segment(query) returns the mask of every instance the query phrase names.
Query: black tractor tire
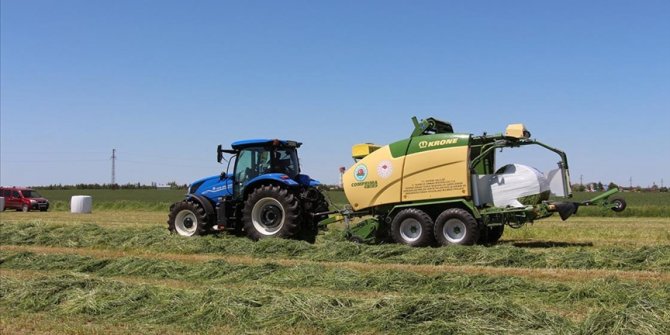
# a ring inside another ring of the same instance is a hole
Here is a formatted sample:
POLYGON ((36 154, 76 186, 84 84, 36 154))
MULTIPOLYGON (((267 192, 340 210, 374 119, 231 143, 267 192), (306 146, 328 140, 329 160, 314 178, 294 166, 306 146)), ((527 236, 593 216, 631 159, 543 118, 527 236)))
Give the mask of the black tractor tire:
POLYGON ((210 224, 209 224, 205 210, 203 209, 201 205, 191 200, 184 200, 171 206, 171 208, 167 223, 169 231, 176 234, 187 237, 199 235, 204 235, 208 233, 210 224))
MULTIPOLYGON (((273 185, 264 185, 250 192, 243 209, 243 219, 244 229, 248 237, 253 240, 257 240, 270 237, 289 238, 295 237, 301 231, 301 214, 299 201, 297 197, 287 189, 273 185)), ((298 237, 305 239, 305 236, 298 237)))
POLYGON ((422 247, 431 246, 434 242, 433 229, 434 225, 432 220, 429 215, 420 209, 413 208, 409 208, 401 211, 395 216, 391 224, 391 232, 393 240, 397 243, 408 245, 414 247, 422 247))
POLYGON ((504 225, 497 226, 491 226, 493 227, 482 226, 480 231, 480 235, 479 239, 478 244, 487 245, 491 245, 496 244, 501 237, 504 231, 504 225))
POLYGON ((436 220, 435 227, 435 238, 439 245, 445 246, 452 245, 472 245, 479 241, 480 234, 480 229, 477 221, 468 211, 458 208, 450 208, 441 213, 436 220))
POLYGON ((312 215, 318 213, 328 212, 329 208, 329 205, 321 191, 315 188, 310 188, 301 195, 303 208, 302 213, 303 213, 302 226, 298 234, 297 238, 310 243, 315 243, 319 230, 318 223, 328 217, 328 215, 312 215))
POLYGON ((611 200, 612 207, 610 208, 615 212, 621 212, 626 209, 627 205, 625 200, 622 198, 615 198, 611 200))

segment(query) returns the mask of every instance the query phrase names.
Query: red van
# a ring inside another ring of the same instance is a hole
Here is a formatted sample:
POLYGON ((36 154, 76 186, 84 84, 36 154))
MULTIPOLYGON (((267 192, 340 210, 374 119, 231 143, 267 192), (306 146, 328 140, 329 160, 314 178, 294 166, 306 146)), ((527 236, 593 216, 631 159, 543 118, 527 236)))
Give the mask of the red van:
POLYGON ((4 209, 12 209, 21 210, 25 212, 32 210, 48 211, 49 205, 49 201, 43 197, 36 191, 28 188, 16 187, 0 187, 0 196, 4 197, 5 201, 5 205, 4 209))

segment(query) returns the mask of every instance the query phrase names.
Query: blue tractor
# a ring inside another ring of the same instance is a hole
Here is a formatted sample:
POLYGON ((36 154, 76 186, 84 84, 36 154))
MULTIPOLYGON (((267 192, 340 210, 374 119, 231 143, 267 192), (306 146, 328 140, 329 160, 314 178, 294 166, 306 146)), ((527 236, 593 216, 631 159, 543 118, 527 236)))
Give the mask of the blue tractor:
POLYGON ((219 175, 199 180, 191 184, 184 199, 171 205, 168 220, 168 230, 183 236, 201 235, 219 231, 226 231, 240 235, 244 234, 254 240, 270 237, 302 239, 313 243, 318 231, 318 222, 327 217, 328 203, 317 187, 321 184, 300 172, 297 149, 301 146, 301 142, 273 139, 256 139, 234 142, 231 149, 223 149, 220 144, 217 149, 217 159, 220 164, 224 159, 224 154, 233 155, 228 161, 228 170, 234 158, 233 174, 228 174, 226 170, 219 175))

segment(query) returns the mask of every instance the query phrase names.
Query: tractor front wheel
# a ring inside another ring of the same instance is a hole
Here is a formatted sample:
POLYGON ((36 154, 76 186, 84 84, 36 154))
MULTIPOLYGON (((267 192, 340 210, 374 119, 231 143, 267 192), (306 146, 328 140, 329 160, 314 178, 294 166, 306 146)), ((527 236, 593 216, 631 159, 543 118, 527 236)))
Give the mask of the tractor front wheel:
POLYGON ((452 208, 444 211, 440 214, 436 220, 435 229, 435 237, 438 243, 443 246, 455 244, 456 245, 473 245, 479 240, 480 231, 476 220, 468 211, 458 208, 452 208))
POLYGON ((391 224, 391 230, 392 236, 395 242, 404 244, 415 247, 424 247, 432 245, 434 241, 433 236, 433 222, 429 215, 423 211, 415 208, 409 208, 401 211, 395 216, 391 224))
POLYGON ((173 204, 168 219, 168 228, 171 232, 188 237, 196 235, 203 235, 207 233, 208 227, 208 223, 206 214, 203 208, 198 204, 190 200, 186 200, 173 204))
POLYGON ((243 211, 243 217, 244 229, 248 237, 254 240, 270 237, 290 238, 295 236, 298 232, 300 227, 300 208, 298 198, 286 189, 278 186, 270 185, 264 185, 254 190, 247 198, 243 211))

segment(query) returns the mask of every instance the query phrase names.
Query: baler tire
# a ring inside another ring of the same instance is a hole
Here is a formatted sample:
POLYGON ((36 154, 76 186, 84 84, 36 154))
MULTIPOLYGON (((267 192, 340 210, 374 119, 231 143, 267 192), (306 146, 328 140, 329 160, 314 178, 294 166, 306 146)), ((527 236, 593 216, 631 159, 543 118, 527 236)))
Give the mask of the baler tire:
POLYGON ((496 244, 503 234, 504 230, 504 225, 500 225, 498 226, 487 227, 483 227, 480 233, 479 244, 491 245, 496 244))
POLYGON ((611 200, 611 202, 613 206, 611 209, 615 212, 621 212, 626 209, 627 205, 625 200, 622 198, 615 198, 611 200))
POLYGON ((250 193, 245 203, 243 211, 243 219, 244 229, 248 237, 253 240, 257 240, 270 237, 289 238, 295 237, 300 233, 301 223, 301 214, 299 201, 297 197, 287 189, 272 185, 263 185, 250 193))
POLYGON ((181 236, 189 237, 208 234, 209 226, 205 210, 197 203, 191 200, 184 200, 174 204, 171 208, 167 223, 168 223, 168 230, 181 236))
POLYGON ((439 245, 445 246, 452 245, 473 245, 479 240, 480 234, 479 226, 477 221, 468 211, 458 208, 450 208, 441 213, 436 220, 435 227, 435 238, 439 245))
POLYGON ((403 244, 414 247, 422 247, 431 246, 434 242, 433 229, 434 225, 432 220, 429 215, 420 209, 412 208, 401 210, 393 219, 391 225, 391 232, 393 240, 397 243, 403 244))

